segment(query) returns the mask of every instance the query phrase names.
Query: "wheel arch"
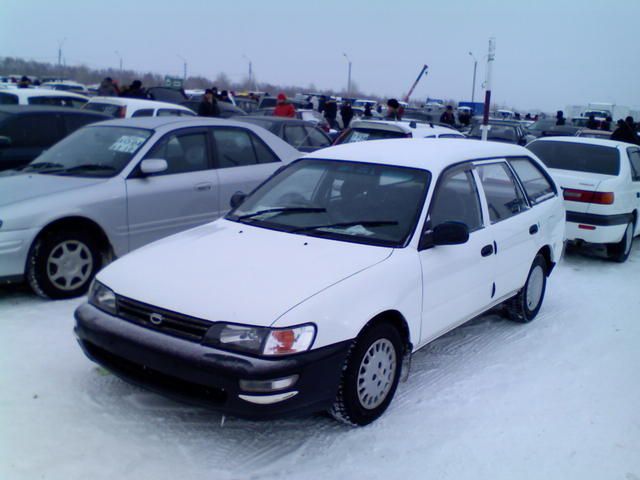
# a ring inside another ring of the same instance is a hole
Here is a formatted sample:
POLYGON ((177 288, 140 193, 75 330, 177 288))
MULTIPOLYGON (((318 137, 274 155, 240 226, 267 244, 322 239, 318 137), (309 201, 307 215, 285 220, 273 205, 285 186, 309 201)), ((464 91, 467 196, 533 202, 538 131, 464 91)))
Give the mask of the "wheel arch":
POLYGON ((405 348, 405 353, 412 351, 413 345, 411 341, 410 329, 407 321, 400 311, 396 310, 387 310, 377 314, 362 328, 358 334, 359 338, 363 332, 376 325, 384 323, 390 324, 396 328, 400 334, 405 348))
POLYGON ((548 278, 555 266, 555 262, 553 262, 552 257, 551 248, 549 245, 545 245, 538 251, 536 255, 542 255, 545 260, 547 268, 546 267, 545 273, 548 278))

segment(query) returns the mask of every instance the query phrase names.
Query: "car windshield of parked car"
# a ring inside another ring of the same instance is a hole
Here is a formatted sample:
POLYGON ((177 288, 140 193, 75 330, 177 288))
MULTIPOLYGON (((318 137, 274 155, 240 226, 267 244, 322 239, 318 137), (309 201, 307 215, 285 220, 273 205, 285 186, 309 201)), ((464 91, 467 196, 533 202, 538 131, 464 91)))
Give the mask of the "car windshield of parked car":
POLYGON ((542 141, 536 141, 526 147, 539 157, 545 164, 548 168, 592 173, 608 175, 618 175, 620 168, 620 163, 619 154, 616 148, 598 145, 574 143, 570 142, 542 141))
MULTIPOLYGON (((502 140, 516 143, 518 140, 515 128, 511 126, 507 125, 489 125, 489 129, 488 138, 493 139, 502 140)), ((471 137, 480 138, 482 134, 481 125, 475 125, 469 135, 471 137)))
POLYGON ((23 169, 24 172, 32 172, 48 174, 100 177, 112 177, 121 171, 152 134, 152 130, 124 127, 92 126, 80 129, 53 146, 38 157, 23 169))
POLYGON ((399 247, 404 246, 415 227, 428 188, 430 173, 425 170, 377 164, 313 159, 303 159, 293 164, 261 186, 237 208, 227 215, 226 219, 293 233, 382 246, 399 247))
POLYGON ((396 138, 405 138, 407 134, 397 131, 393 131, 377 129, 359 128, 353 128, 341 139, 340 143, 350 143, 374 140, 396 138))
POLYGON ((547 129, 553 126, 555 126, 556 122, 556 119, 542 119, 535 122, 528 127, 529 130, 539 131, 547 129))

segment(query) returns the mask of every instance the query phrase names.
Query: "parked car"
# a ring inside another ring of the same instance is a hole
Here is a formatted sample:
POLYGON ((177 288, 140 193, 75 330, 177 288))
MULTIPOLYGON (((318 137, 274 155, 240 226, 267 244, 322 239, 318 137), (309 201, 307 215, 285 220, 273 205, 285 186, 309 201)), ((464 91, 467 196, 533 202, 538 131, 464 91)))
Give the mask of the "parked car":
POLYGON ((562 125, 560 126, 554 126, 546 130, 542 131, 538 138, 545 137, 554 136, 576 136, 578 132, 583 128, 572 125, 562 125))
POLYGON ((86 96, 70 92, 41 88, 17 88, 15 89, 8 89, 0 90, 0 105, 39 105, 69 107, 80 108, 90 99, 86 96))
POLYGON ((106 115, 77 109, 59 107, 37 106, 1 105, 0 110, 0 171, 24 167, 44 151, 79 128, 88 124, 109 119, 106 115))
POLYGON ((214 119, 175 117, 155 117, 108 121, 83 128, 52 147, 17 174, 0 178, 0 281, 27 280, 36 293, 52 298, 65 298, 80 295, 86 291, 93 276, 108 259, 120 256, 155 240, 215 219, 227 211, 229 199, 236 190, 251 190, 282 165, 298 157, 299 152, 266 130, 250 124, 214 119))
POLYGON ((556 125, 556 118, 544 118, 536 121, 526 129, 527 134, 537 137, 541 136, 543 131, 553 129, 556 125))
POLYGON ((612 132, 605 130, 597 130, 584 128, 580 128, 575 134, 575 136, 582 137, 591 138, 606 139, 606 140, 610 139, 612 132))
POLYGON ((612 260, 620 262, 626 261, 631 250, 633 239, 640 231, 638 216, 640 209, 640 148, 634 145, 616 141, 577 137, 566 137, 554 138, 550 137, 533 141, 527 148, 536 154, 545 164, 562 189, 567 212, 566 223, 566 237, 568 241, 580 243, 585 242, 606 245, 608 255, 612 260))
MULTIPOLYGON (((329 124, 325 117, 320 113, 311 109, 296 109, 296 119, 303 120, 312 123, 322 129, 325 133, 329 133, 331 129, 329 124)), ((252 113, 252 116, 273 116, 274 108, 263 108, 257 110, 252 113)))
POLYGON ((86 86, 77 82, 66 80, 58 81, 46 82, 42 83, 43 87, 61 91, 72 92, 78 93, 84 95, 88 95, 88 90, 86 86))
POLYGON ((88 103, 83 106, 84 109, 104 113, 114 118, 148 117, 153 116, 195 116, 194 112, 186 107, 172 103, 155 101, 151 100, 120 97, 99 97, 92 97, 88 103))
POLYGON ((87 356, 124 379, 170 395, 188 398, 238 416, 265 417, 329 410, 337 419, 353 425, 366 425, 380 416, 391 402, 402 370, 413 353, 446 332, 505 301, 510 318, 523 323, 532 320, 541 309, 547 278, 562 253, 565 212, 555 183, 535 156, 522 147, 497 143, 423 139, 365 142, 328 148, 292 163, 244 198, 240 193, 232 198, 236 208, 222 219, 156 243, 114 262, 98 274, 87 303, 76 309, 76 335, 87 356))
POLYGON ((282 139, 295 148, 302 152, 311 152, 332 145, 332 139, 313 123, 295 119, 269 116, 241 116, 236 119, 242 122, 248 122, 263 127, 282 139))
MULTIPOLYGON (((489 125, 488 140, 500 142, 511 143, 519 145, 525 145, 536 137, 527 134, 518 121, 505 121, 489 119, 489 125)), ((482 124, 475 124, 468 134, 468 137, 474 139, 478 139, 482 138, 482 124)))
MULTIPOLYGON (((219 108, 220 112, 220 118, 228 118, 241 116, 248 115, 245 111, 238 107, 237 107, 230 103, 226 102, 218 101, 217 104, 219 108)), ((198 113, 201 100, 189 100, 180 104, 184 107, 188 108, 196 114, 198 113)))
POLYGON ((453 129, 426 123, 420 123, 412 121, 358 120, 351 121, 350 128, 345 129, 335 141, 333 145, 365 141, 398 138, 466 138, 461 133, 453 129))

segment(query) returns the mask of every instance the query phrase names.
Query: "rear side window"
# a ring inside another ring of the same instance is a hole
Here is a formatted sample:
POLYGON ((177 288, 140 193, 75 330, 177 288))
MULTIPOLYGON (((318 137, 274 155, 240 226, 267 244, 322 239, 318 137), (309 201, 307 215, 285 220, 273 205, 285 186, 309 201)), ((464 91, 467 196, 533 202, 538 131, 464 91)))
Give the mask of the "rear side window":
POLYGON ((307 126, 306 128, 308 135, 308 141, 311 146, 318 147, 326 147, 330 146, 331 142, 329 138, 327 137, 316 128, 307 126))
POLYGON ((308 135, 303 126, 299 125, 293 126, 285 126, 284 133, 284 140, 295 148, 297 148, 308 145, 307 139, 308 135))
POLYGON ((598 145, 584 144, 569 142, 543 141, 535 141, 526 147, 543 161, 548 168, 585 172, 608 175, 618 175, 620 170, 620 162, 619 153, 617 148, 598 145))
POLYGON ((34 105, 45 105, 66 107, 79 108, 87 102, 82 99, 77 99, 70 97, 66 97, 42 96, 40 97, 32 97, 28 99, 29 104, 34 105))
POLYGON ((157 116, 179 116, 181 113, 181 111, 176 109, 159 109, 157 113, 157 116))
POLYGON ((18 96, 13 94, 2 92, 0 92, 0 104, 3 105, 17 105, 19 102, 18 96))
POLYGON ((516 182, 514 176, 505 163, 500 162, 491 164, 479 165, 477 170, 480 177, 487 201, 491 223, 496 223, 511 217, 529 208, 528 207, 523 194, 516 182))
POLYGON ((538 167, 529 158, 516 158, 508 161, 518 176, 524 188, 531 205, 536 204, 555 196, 556 192, 552 184, 538 167))
POLYGON ((640 150, 636 149, 631 149, 631 147, 628 151, 628 155, 629 157, 633 181, 640 181, 640 150))
POLYGON ((258 139, 253 134, 243 129, 217 128, 212 130, 216 145, 218 164, 219 168, 224 168, 253 165, 260 163, 270 163, 279 161, 277 157, 258 139))
POLYGON ((135 111, 132 115, 132 117, 149 117, 153 116, 153 109, 142 109, 135 111))
POLYGON ((82 108, 94 111, 101 112, 116 118, 121 117, 123 112, 124 107, 117 105, 107 103, 89 102, 84 105, 84 107, 82 108))
POLYGON ((470 231, 478 230, 482 225, 482 218, 479 198, 474 179, 470 171, 457 170, 444 176, 440 182, 434 195, 430 215, 431 228, 448 221, 452 221, 464 223, 470 231))

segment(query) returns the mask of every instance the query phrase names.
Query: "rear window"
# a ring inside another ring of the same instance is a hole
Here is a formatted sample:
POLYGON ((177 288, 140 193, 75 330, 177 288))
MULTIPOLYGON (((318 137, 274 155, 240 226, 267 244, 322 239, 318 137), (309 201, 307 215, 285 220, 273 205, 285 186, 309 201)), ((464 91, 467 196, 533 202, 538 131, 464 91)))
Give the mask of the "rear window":
POLYGON ((548 168, 573 171, 585 172, 608 175, 618 175, 620 168, 620 161, 619 154, 616 148, 597 145, 581 144, 568 142, 536 141, 526 147, 537 155, 548 168))
POLYGON ((405 138, 406 136, 404 133, 395 131, 380 130, 376 129, 355 128, 350 130, 340 142, 341 143, 350 143, 373 140, 397 138, 405 138))
POLYGON ((18 96, 13 94, 8 93, 0 92, 0 104, 5 105, 15 105, 19 103, 18 98, 18 96))
POLYGON ((123 107, 107 103, 89 102, 84 105, 84 109, 95 111, 104 113, 116 118, 120 116, 120 112, 123 107))

